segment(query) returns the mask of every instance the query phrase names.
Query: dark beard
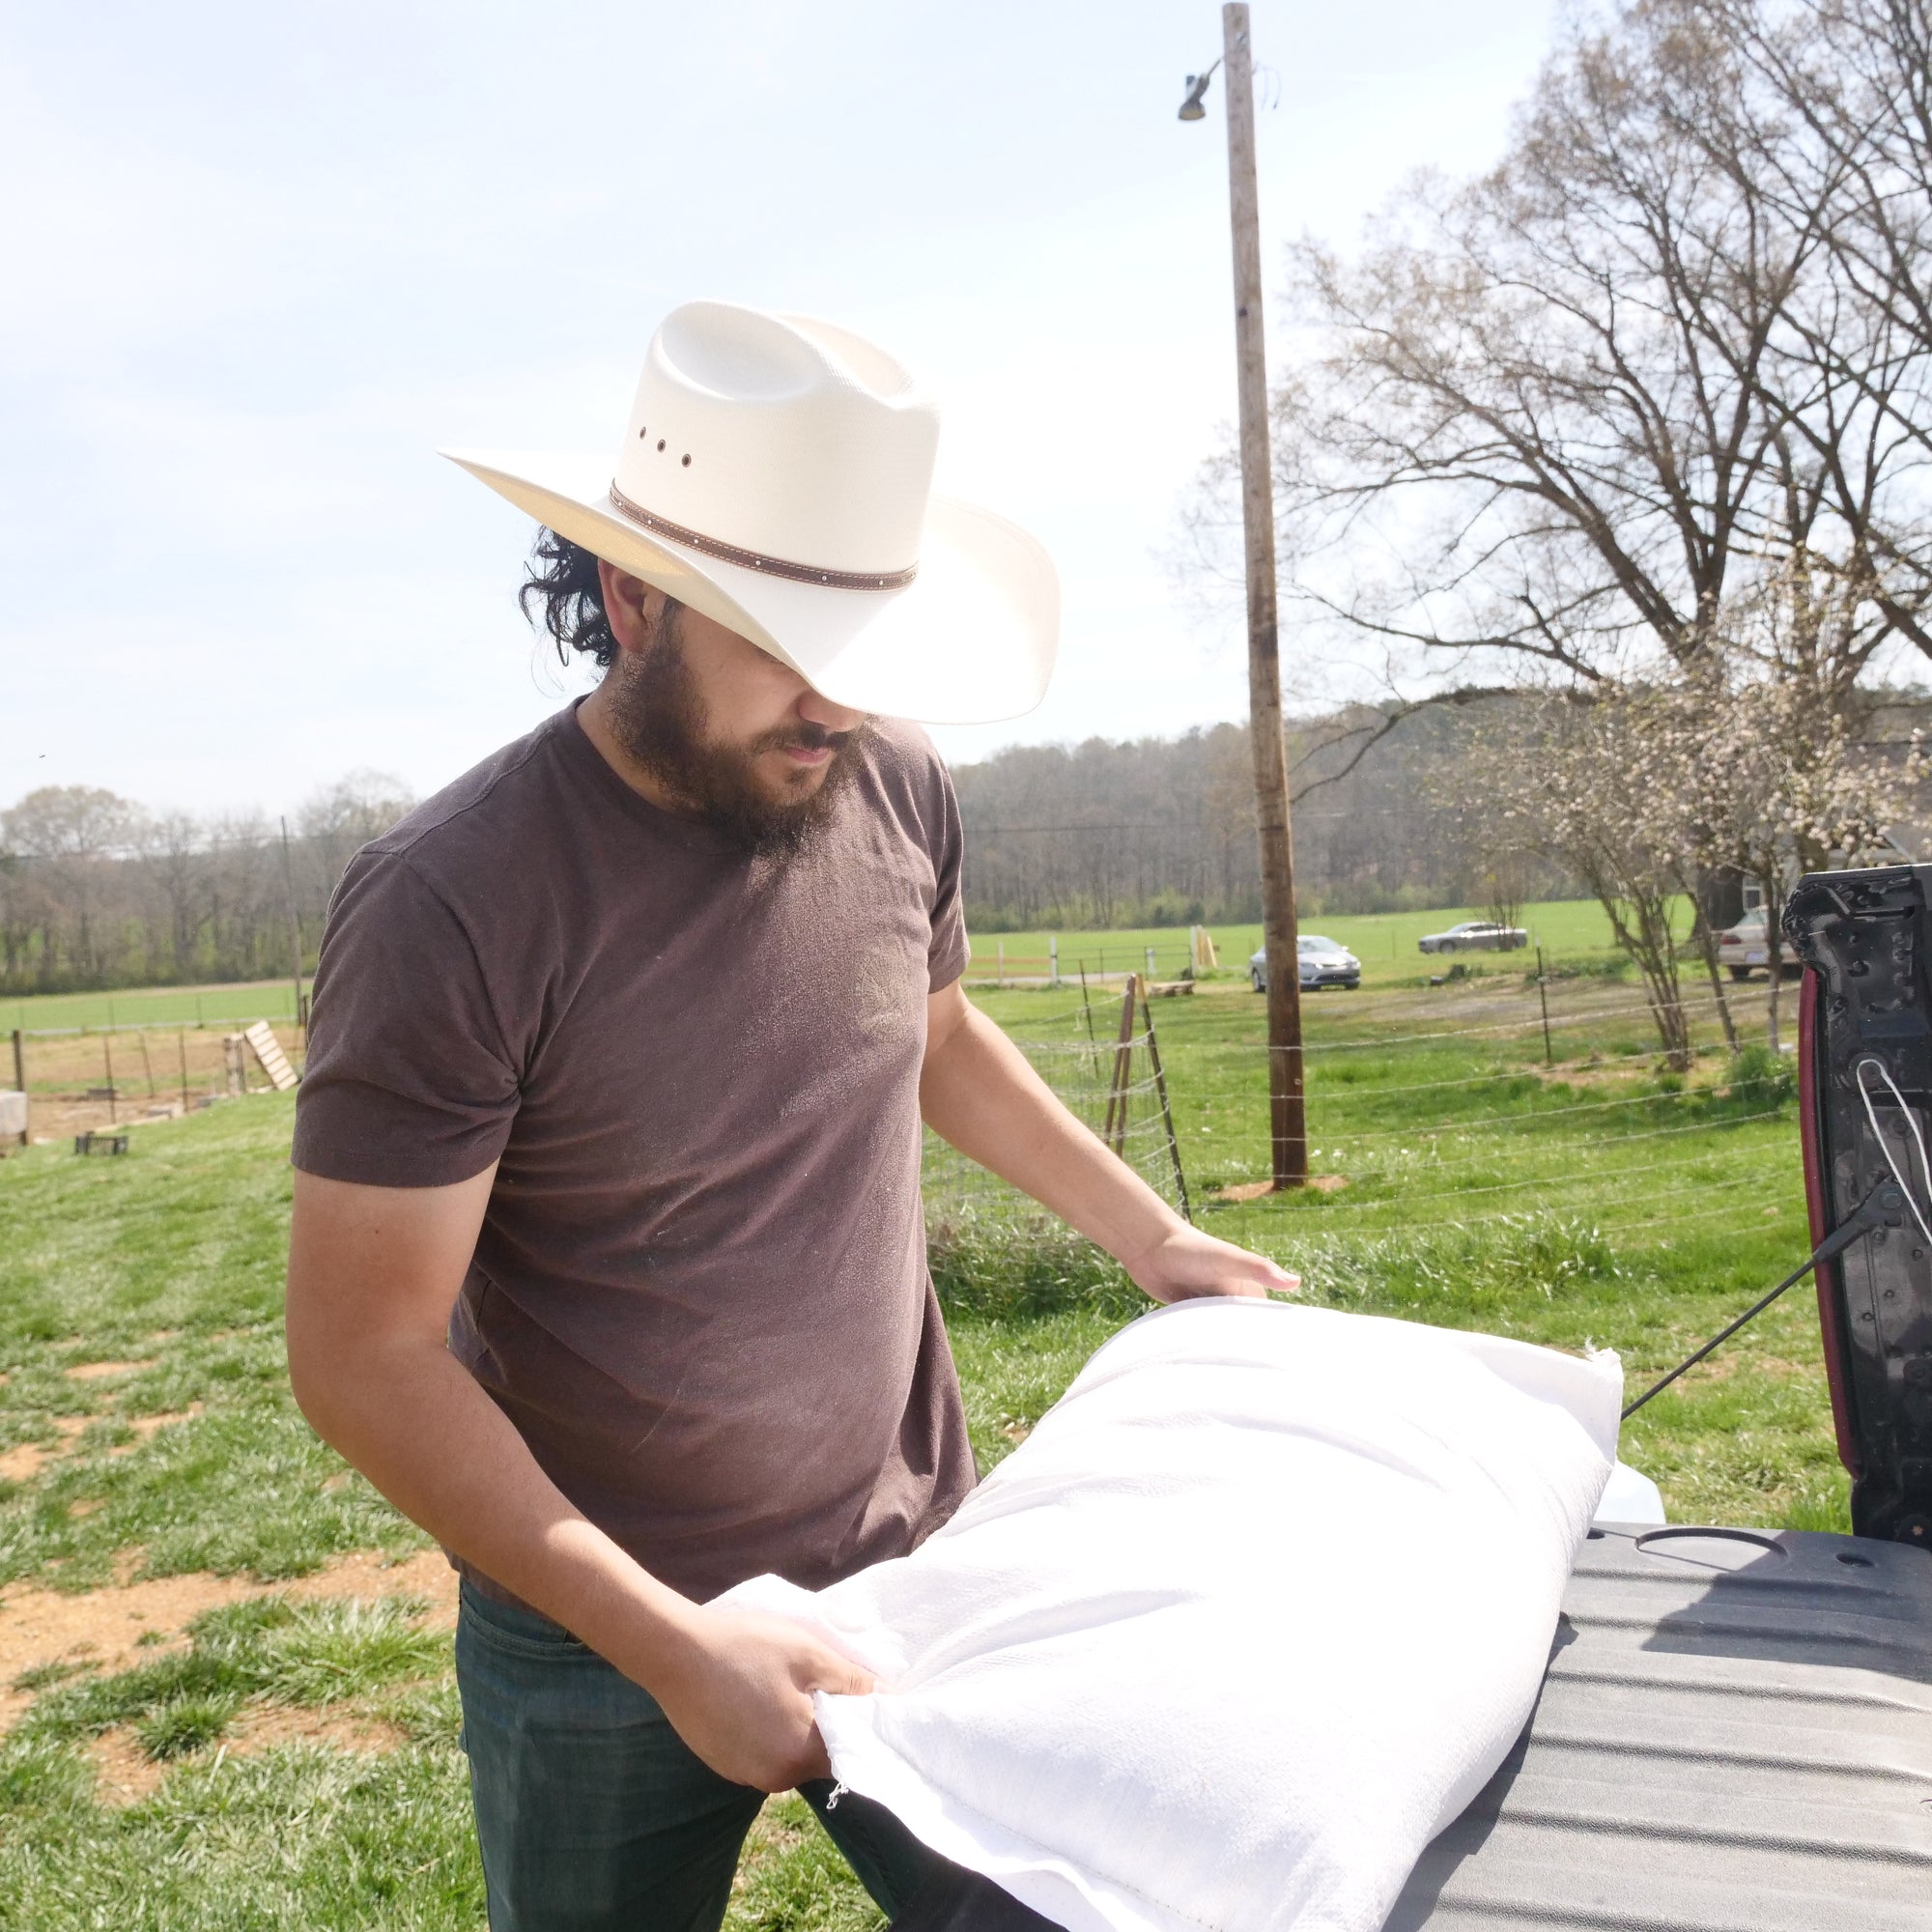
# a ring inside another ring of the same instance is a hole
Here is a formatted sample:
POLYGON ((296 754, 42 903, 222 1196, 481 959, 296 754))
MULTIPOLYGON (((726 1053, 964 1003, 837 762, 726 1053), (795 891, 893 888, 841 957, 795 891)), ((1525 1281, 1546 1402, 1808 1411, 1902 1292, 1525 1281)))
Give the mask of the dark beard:
POLYGON ((606 674, 606 721, 616 742, 669 794, 678 810, 714 828, 745 855, 788 861, 800 855, 832 813, 858 768, 868 732, 866 724, 847 733, 833 733, 803 720, 770 730, 742 745, 717 745, 706 739, 704 708, 683 651, 677 619, 682 608, 668 601, 654 642, 641 656, 621 655, 606 674), (792 747, 836 749, 814 791, 792 803, 774 801, 753 776, 753 761, 765 751, 792 747))

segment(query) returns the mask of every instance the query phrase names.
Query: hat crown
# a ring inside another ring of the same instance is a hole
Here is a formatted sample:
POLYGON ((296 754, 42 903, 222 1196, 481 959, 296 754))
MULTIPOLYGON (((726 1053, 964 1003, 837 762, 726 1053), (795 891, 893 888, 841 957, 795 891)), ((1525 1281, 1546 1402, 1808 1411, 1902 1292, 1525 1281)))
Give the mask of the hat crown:
POLYGON ((613 479, 620 495, 648 513, 710 542, 789 564, 840 573, 898 573, 917 566, 939 432, 938 408, 908 370, 878 346, 831 324, 712 301, 681 305, 665 320, 650 344, 613 479))

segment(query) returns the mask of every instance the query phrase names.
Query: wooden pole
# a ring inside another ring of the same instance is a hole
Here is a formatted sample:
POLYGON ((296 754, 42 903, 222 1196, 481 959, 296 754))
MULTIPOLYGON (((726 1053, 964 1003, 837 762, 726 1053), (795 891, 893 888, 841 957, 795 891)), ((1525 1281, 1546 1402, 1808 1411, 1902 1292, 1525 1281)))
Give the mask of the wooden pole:
POLYGON ((156 1091, 151 1056, 144 1029, 137 1031, 137 1039, 144 1065, 144 1069, 150 1099, 155 1098, 156 1091))
POLYGON ((1547 984, 1543 950, 1539 944, 1537 948, 1538 975, 1537 980, 1542 1017, 1542 1027, 1546 1055, 1546 1066, 1552 1065, 1553 1061, 1547 998, 1547 984))
POLYGON ((280 826, 291 949, 294 990, 293 1017, 298 1030, 305 1032, 303 1024, 303 1008, 302 962, 298 916, 297 908, 289 837, 285 815, 280 818, 280 826))
POLYGON ((118 1124, 115 1082, 111 1052, 111 1030, 102 1034, 107 1088, 107 1094, 110 1116, 110 1124, 118 1124))
MULTIPOLYGON (((23 1030, 16 1028, 12 1033, 13 1055, 15 1086, 24 1095, 27 1091, 23 1030)), ((18 1137, 19 1145, 24 1147, 30 1145, 29 1124, 24 1121, 18 1137)))
POLYGON ((1123 1157, 1131 1069, 1133 1025, 1139 995, 1138 977, 1129 972, 1120 1019, 1104 1135, 1106 1143, 1116 1155, 1123 1157))
POLYGON ((1272 1184, 1278 1189, 1305 1184, 1308 1167, 1293 839, 1281 707, 1274 529, 1263 315, 1249 8, 1233 0, 1223 10, 1240 452, 1249 639, 1250 715, 1260 849, 1266 963, 1272 1184))
POLYGON ((1192 1216, 1164 1074, 1151 1011, 1143 988, 1141 1005, 1146 1026, 1149 1056, 1164 1122, 1168 1146, 1183 1218, 1191 1224, 1192 1216))
POLYGON ((189 1080, 185 1043, 185 1028, 178 1032, 182 1103, 185 1115, 188 1110, 190 1105, 189 1080))

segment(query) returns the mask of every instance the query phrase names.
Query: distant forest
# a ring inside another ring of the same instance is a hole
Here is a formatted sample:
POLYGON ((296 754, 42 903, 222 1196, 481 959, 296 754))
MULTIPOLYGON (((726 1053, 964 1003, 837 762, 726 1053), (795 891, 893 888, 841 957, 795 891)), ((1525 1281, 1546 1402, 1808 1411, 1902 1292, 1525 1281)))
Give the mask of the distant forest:
MULTIPOLYGON (((262 978, 291 971, 297 927, 305 966, 312 966, 328 896, 351 854, 412 806, 406 786, 378 773, 357 773, 317 794, 282 825, 260 814, 153 812, 102 789, 43 787, 0 812, 0 994, 262 978)), ((967 830, 967 913, 976 931, 1254 920, 1261 907, 1247 729, 1227 724, 1175 738, 1009 750, 953 772, 967 830)), ((1385 718, 1370 710, 1299 722, 1291 730, 1300 902, 1309 914, 1483 901, 1477 843, 1433 791, 1468 738, 1472 708, 1444 706, 1410 717, 1374 743, 1385 718)), ((1544 894, 1567 889, 1553 876, 1536 883, 1544 894)))
MULTIPOLYGON (((153 813, 103 789, 47 786, 0 810, 0 994, 255 979, 291 972, 298 932, 305 971, 312 967, 328 898, 351 855, 413 804, 400 781, 363 771, 317 793, 283 825, 258 814, 153 813)), ((1011 749, 953 771, 967 835, 966 913, 976 932, 1249 922, 1261 916, 1251 765, 1246 726, 1226 724, 1169 738, 1011 749)), ((1498 894, 1481 808, 1456 781, 1512 698, 1431 704, 1398 719, 1369 707, 1295 721, 1289 727, 1298 899, 1304 915, 1511 903, 1582 895, 1559 867, 1525 857, 1498 894)), ((1932 719, 1926 696, 1915 691, 1875 695, 1861 723, 1870 739, 1894 746, 1932 719)), ((1907 843, 1924 852, 1927 833, 1907 829, 1907 843)))
MULTIPOLYGON (((1222 724, 1174 737, 1114 743, 1095 738, 1074 747, 1014 747, 953 773, 967 834, 967 919, 976 931, 1256 921, 1262 916, 1251 756, 1246 725, 1222 724)), ((1309 916, 1486 903, 1481 830, 1442 801, 1452 788, 1445 781, 1490 704, 1428 707, 1399 721, 1369 708, 1292 722, 1289 730, 1297 898, 1309 916)), ((1522 898, 1571 895, 1578 889, 1552 869, 1517 882, 1522 898)))

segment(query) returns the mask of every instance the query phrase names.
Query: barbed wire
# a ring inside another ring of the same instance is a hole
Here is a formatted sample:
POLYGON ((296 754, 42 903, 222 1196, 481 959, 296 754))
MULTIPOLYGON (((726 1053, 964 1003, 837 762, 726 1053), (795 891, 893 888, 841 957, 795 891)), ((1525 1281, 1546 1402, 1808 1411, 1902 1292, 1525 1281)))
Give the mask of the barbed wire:
MULTIPOLYGON (((1405 1136, 1427 1137, 1444 1132, 1477 1130, 1498 1131, 1539 1125, 1552 1119, 1636 1106, 1659 1106, 1714 1098, 1717 1089, 1686 1089, 1529 1110, 1516 1115, 1467 1117, 1422 1126, 1338 1130, 1340 1138, 1352 1142, 1405 1136)), ((1601 1141, 1578 1141, 1577 1146, 1601 1146, 1601 1141)))
MULTIPOLYGON (((1584 1173, 1529 1176, 1494 1182, 1463 1183, 1446 1188, 1406 1191, 1382 1201, 1354 1201, 1312 1211, 1324 1219, 1334 1215, 1378 1213, 1422 1202, 1487 1195, 1529 1187, 1543 1187, 1554 1192, 1570 1187, 1615 1185, 1638 1176, 1688 1171, 1697 1158, 1722 1159, 1723 1155, 1715 1153, 1707 1156, 1693 1156, 1691 1160, 1662 1161, 1624 1167, 1614 1176, 1584 1173)), ((1388 1179, 1380 1176, 1361 1179, 1388 1179)))
MULTIPOLYGON (((1535 1157, 1559 1158, 1566 1154, 1595 1152, 1602 1149, 1696 1132, 1713 1132, 1783 1117, 1782 1103, 1777 1103, 1722 1121, 1692 1122, 1685 1125, 1647 1129, 1634 1133, 1559 1140, 1547 1146, 1516 1150, 1492 1147, 1466 1154, 1440 1156, 1430 1151, 1424 1163, 1428 1172, 1436 1173, 1535 1157)), ((1346 1133, 1309 1133, 1312 1159, 1320 1154, 1319 1140, 1330 1141, 1334 1156, 1342 1157, 1353 1137, 1346 1133)), ((1357 1178, 1364 1179, 1397 1179, 1386 1170, 1369 1169, 1357 1178)))

